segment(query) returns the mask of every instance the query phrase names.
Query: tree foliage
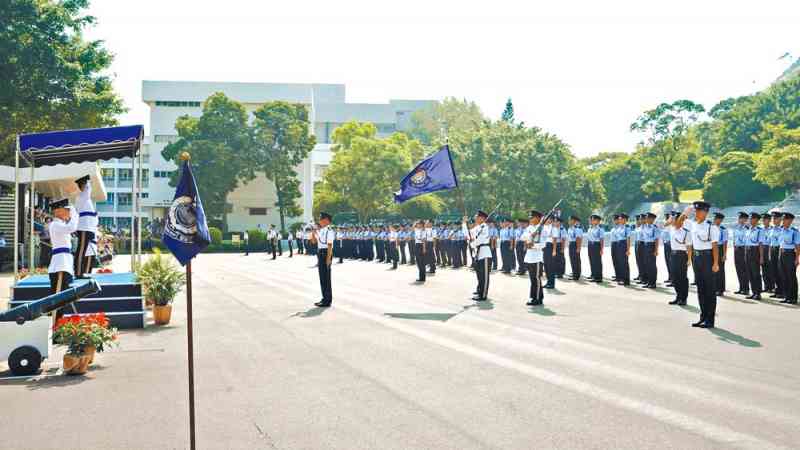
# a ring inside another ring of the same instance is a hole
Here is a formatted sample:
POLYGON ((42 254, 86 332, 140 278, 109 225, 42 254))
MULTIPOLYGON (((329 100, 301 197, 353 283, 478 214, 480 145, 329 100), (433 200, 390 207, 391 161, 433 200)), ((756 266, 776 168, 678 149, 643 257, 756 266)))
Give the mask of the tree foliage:
POLYGON ((690 128, 700 117, 704 110, 703 106, 688 100, 679 100, 672 103, 662 103, 655 108, 644 112, 630 127, 631 131, 643 133, 646 139, 640 147, 645 170, 648 175, 648 183, 644 191, 653 192, 658 187, 665 185, 670 190, 672 202, 679 202, 680 174, 680 169, 686 167, 684 158, 688 157, 689 135, 690 128))
MULTIPOLYGON (((203 112, 199 118, 187 116, 179 117, 175 125, 179 138, 177 142, 167 145, 162 152, 163 157, 179 165, 180 154, 184 151, 190 152, 192 159, 192 168, 202 196, 206 214, 210 222, 226 231, 226 202, 228 194, 238 187, 240 182, 246 182, 255 178, 255 168, 253 164, 253 141, 248 123, 248 117, 244 106, 219 92, 209 97, 203 104, 203 112)), ((171 185, 176 186, 179 174, 175 173, 171 180, 171 185)))
POLYGON ((501 116, 501 120, 510 124, 513 124, 515 120, 514 113, 514 109, 513 104, 511 98, 508 98, 501 116))
POLYGON ((264 104, 254 112, 253 135, 255 139, 254 154, 256 165, 274 185, 277 197, 276 205, 279 210, 281 229, 285 231, 285 217, 295 217, 302 214, 302 209, 298 203, 302 195, 296 168, 308 156, 317 141, 309 132, 309 120, 307 108, 302 104, 295 104, 282 101, 273 101, 264 104))
POLYGON ((429 107, 412 114, 410 135, 425 145, 443 144, 442 139, 442 134, 450 135, 461 132, 476 130, 480 125, 486 119, 477 104, 466 100, 459 100, 453 97, 448 97, 441 102, 437 102, 429 107))
POLYGON ((767 125, 763 137, 765 141, 763 152, 757 156, 757 165, 755 175, 756 179, 772 187, 790 187, 795 189, 800 188, 800 128, 787 129, 785 124, 779 125, 767 125))
POLYGON ((0 8, 0 125, 0 162, 9 164, 13 160, 15 136, 20 133, 65 129, 98 127, 116 124, 116 116, 125 111, 120 97, 114 92, 111 80, 105 73, 113 59, 111 53, 104 48, 102 41, 84 40, 83 31, 95 22, 94 18, 83 13, 88 5, 88 0, 53 1, 49 0, 5 0, 0 8))
POLYGON ((721 157, 713 169, 706 174, 704 181, 703 198, 722 208, 737 204, 760 203, 773 197, 774 193, 767 185, 754 179, 756 165, 754 156, 747 152, 729 152, 721 157))

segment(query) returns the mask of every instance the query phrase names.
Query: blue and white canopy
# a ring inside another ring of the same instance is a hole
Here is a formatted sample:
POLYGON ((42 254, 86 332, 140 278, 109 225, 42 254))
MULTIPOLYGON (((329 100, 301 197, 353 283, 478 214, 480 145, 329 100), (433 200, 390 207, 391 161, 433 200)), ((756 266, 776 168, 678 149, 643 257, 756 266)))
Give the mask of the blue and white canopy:
POLYGON ((22 157, 36 167, 103 160, 137 156, 143 136, 143 125, 138 125, 114 127, 58 131, 32 134, 24 134, 19 136, 19 150, 22 157))

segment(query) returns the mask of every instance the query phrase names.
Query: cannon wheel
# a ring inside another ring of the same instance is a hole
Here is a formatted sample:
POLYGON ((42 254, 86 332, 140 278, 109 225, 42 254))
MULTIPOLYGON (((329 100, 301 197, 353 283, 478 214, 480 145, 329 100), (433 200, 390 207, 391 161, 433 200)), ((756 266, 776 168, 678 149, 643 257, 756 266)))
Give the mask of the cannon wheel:
POLYGON ((9 355, 8 364, 11 372, 16 375, 33 375, 39 371, 42 361, 41 353, 35 348, 30 346, 24 346, 16 349, 9 355))

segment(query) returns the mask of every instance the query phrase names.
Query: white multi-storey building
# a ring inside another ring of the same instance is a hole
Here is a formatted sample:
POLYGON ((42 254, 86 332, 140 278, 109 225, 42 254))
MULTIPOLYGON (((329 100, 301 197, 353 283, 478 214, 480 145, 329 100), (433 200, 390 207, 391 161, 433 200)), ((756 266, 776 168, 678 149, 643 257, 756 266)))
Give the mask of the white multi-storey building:
MULTIPOLYGON (((407 129, 412 112, 434 104, 433 100, 392 100, 384 104, 346 103, 344 84, 249 83, 166 81, 142 81, 142 99, 150 108, 149 135, 143 148, 143 168, 142 201, 144 218, 162 218, 172 200, 175 191, 168 183, 170 174, 177 168, 172 162, 163 160, 161 152, 166 145, 179 139, 173 124, 181 115, 200 116, 202 112, 202 101, 218 91, 243 104, 250 114, 266 102, 278 100, 301 103, 308 106, 317 143, 310 155, 298 168, 298 175, 301 182, 303 215, 287 221, 311 220, 314 183, 320 180, 325 169, 331 161, 331 134, 336 127, 351 120, 371 122, 375 124, 381 137, 407 129)), ((274 186, 262 175, 251 182, 238 188, 228 196, 227 222, 231 232, 279 223, 274 186)), ((132 201, 131 195, 132 171, 130 159, 109 161, 102 164, 102 173, 108 192, 108 200, 98 205, 101 224, 126 228, 130 225, 132 201)))

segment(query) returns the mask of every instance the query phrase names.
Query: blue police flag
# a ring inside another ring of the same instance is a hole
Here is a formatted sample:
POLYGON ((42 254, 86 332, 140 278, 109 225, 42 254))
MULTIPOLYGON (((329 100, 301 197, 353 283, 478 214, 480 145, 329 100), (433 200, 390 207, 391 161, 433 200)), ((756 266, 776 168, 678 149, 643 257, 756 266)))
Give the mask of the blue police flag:
POLYGON ((188 160, 183 163, 181 176, 175 194, 174 199, 170 207, 166 218, 162 240, 169 249, 182 265, 185 265, 195 256, 210 244, 210 236, 205 214, 194 177, 188 160))
POLYGON ((395 203, 401 203, 417 196, 442 190, 452 189, 458 187, 458 183, 451 157, 449 147, 446 145, 435 153, 418 164, 401 182, 401 189, 394 196, 395 203))

